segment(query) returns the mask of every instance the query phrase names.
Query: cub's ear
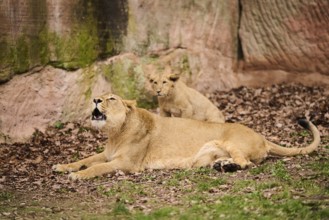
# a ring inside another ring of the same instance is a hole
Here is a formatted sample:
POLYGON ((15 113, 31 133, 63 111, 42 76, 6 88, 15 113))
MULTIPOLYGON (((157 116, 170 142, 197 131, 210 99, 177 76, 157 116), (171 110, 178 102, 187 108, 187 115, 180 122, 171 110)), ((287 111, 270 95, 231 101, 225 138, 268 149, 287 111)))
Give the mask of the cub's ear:
POLYGON ((179 74, 172 74, 169 76, 169 80, 173 81, 174 82, 175 82, 180 78, 179 74))
POLYGON ((125 104, 127 108, 127 110, 131 110, 136 108, 137 104, 136 100, 123 100, 123 101, 125 104))
MULTIPOLYGON (((155 78, 155 75, 153 71, 146 71, 144 77, 145 75, 146 80, 147 80, 151 83, 153 83, 155 78)), ((149 70, 150 70, 150 67, 144 69, 149 70)))
POLYGON ((152 79, 155 71, 153 66, 149 64, 147 65, 143 65, 142 70, 143 68, 144 76, 148 79, 152 79))

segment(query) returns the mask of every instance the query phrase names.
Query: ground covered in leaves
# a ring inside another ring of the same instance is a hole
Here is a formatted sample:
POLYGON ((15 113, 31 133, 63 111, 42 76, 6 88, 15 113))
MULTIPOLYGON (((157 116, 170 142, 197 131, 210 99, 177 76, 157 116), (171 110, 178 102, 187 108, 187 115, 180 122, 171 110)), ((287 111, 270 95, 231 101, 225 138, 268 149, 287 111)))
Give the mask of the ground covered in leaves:
POLYGON ((311 135, 296 124, 297 118, 308 117, 315 123, 322 135, 322 141, 319 150, 307 156, 299 156, 291 158, 270 157, 260 165, 251 169, 232 173, 220 173, 210 168, 204 168, 188 170, 158 170, 126 175, 119 171, 115 174, 84 181, 75 182, 68 179, 66 174, 54 173, 51 168, 54 164, 71 162, 102 151, 106 140, 104 135, 81 124, 56 122, 43 133, 36 131, 29 143, 0 144, 0 219, 160 219, 265 219, 329 219, 329 164, 328 160, 329 144, 329 96, 328 89, 317 87, 307 87, 299 85, 277 85, 256 89, 242 87, 226 92, 217 92, 208 96, 224 113, 228 122, 236 122, 244 124, 254 129, 272 141, 285 146, 301 146, 311 141, 311 135))

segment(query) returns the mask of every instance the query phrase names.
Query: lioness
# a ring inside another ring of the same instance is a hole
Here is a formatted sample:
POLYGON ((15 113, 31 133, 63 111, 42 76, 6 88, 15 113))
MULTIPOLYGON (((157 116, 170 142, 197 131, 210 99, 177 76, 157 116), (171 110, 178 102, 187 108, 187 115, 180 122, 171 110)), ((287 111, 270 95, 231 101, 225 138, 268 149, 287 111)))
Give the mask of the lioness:
POLYGON ((216 170, 227 171, 233 171, 239 169, 244 169, 253 164, 261 162, 269 153, 284 156, 291 156, 299 154, 307 154, 317 149, 320 142, 320 134, 316 127, 310 122, 306 120, 301 121, 302 126, 312 131, 314 139, 311 144, 303 148, 286 148, 267 141, 264 137, 243 125, 231 123, 213 123, 181 118, 162 117, 143 109, 137 108, 133 102, 124 100, 114 94, 106 94, 93 100, 92 124, 97 127, 106 129, 108 136, 108 142, 103 152, 79 161, 68 164, 60 164, 53 166, 54 170, 62 172, 73 171, 69 176, 73 179, 85 179, 120 170, 127 172, 135 172, 147 169, 159 169, 186 168, 206 166, 213 166, 216 170), (87 166, 87 169, 79 171, 82 166, 87 166))
POLYGON ((220 110, 207 98, 199 92, 189 87, 180 80, 180 76, 177 74, 171 74, 166 68, 165 73, 157 75, 153 74, 150 74, 149 79, 156 96, 158 97, 159 106, 160 110, 160 115, 167 117, 173 116, 177 117, 188 118, 205 121, 214 122, 224 123, 225 121, 224 116, 220 110))

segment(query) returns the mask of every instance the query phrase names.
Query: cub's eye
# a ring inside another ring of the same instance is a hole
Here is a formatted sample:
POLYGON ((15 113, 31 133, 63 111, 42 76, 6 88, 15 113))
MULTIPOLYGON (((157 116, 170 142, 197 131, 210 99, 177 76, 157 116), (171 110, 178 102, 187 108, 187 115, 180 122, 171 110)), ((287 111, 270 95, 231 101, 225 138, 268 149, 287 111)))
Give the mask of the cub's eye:
POLYGON ((166 84, 167 82, 168 81, 163 81, 163 84, 166 84))
POLYGON ((154 83, 155 84, 157 85, 157 82, 155 80, 154 83))
POLYGON ((152 79, 149 80, 150 84, 151 83, 155 81, 152 79))

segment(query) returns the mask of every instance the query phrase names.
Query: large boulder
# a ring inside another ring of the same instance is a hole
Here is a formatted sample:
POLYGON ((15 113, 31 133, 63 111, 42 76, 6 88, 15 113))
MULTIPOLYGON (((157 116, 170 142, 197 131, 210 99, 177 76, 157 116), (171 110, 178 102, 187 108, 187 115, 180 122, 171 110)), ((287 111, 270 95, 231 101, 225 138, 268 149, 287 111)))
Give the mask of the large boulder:
POLYGON ((88 123, 90 118, 93 97, 108 92, 114 92, 120 96, 132 99, 137 99, 141 107, 151 107, 152 103, 151 97, 147 97, 144 84, 145 80, 143 76, 143 71, 141 65, 139 65, 137 57, 132 54, 124 54, 95 63, 91 66, 70 72, 50 66, 35 69, 25 74, 13 77, 13 79, 0 87, 0 142, 25 141, 31 136, 36 129, 44 131, 47 126, 53 125, 57 122, 80 121, 84 123, 88 123))

